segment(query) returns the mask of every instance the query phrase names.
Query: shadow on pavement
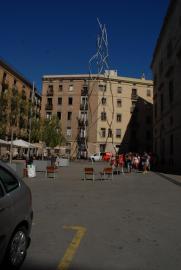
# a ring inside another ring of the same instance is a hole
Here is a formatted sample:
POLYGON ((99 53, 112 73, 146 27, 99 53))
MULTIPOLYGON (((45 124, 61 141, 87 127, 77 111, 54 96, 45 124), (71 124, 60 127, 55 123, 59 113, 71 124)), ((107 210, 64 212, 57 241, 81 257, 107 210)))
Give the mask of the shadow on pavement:
POLYGON ((45 262, 41 263, 43 264, 39 263, 33 262, 31 263, 27 263, 27 265, 24 263, 21 268, 21 270, 56 270, 57 268, 58 267, 54 264, 49 264, 45 262))

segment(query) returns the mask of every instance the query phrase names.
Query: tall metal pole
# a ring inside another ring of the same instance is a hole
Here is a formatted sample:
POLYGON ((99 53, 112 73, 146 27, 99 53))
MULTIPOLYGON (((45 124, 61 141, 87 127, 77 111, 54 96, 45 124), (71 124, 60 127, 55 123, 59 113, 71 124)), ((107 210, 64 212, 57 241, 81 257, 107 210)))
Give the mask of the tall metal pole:
POLYGON ((33 81, 33 86, 31 98, 31 105, 30 112, 29 127, 29 141, 28 152, 27 155, 29 159, 30 157, 30 149, 31 135, 32 121, 32 109, 33 105, 34 93, 34 83, 33 81))

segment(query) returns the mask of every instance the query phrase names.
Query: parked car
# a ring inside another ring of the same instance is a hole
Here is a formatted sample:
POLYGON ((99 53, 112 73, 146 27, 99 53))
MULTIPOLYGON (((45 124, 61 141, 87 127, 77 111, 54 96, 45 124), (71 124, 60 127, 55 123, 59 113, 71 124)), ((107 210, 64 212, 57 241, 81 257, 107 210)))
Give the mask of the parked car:
POLYGON ((32 200, 31 193, 29 188, 11 168, 0 161, 0 269, 19 269, 23 262, 26 256, 27 250, 29 246, 30 242, 30 235, 32 223, 33 216, 32 205, 32 200))
POLYGON ((97 161, 103 160, 102 159, 102 153, 100 152, 95 154, 94 154, 89 157, 91 161, 94 161, 92 162, 97 161))
POLYGON ((110 161, 113 155, 111 152, 106 152, 104 153, 103 154, 102 159, 105 161, 110 161))

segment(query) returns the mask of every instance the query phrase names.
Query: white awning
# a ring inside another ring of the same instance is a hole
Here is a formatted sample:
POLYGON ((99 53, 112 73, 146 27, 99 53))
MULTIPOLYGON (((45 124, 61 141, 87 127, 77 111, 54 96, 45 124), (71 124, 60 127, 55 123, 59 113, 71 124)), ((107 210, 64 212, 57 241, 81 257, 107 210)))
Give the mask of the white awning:
POLYGON ((8 145, 11 144, 7 141, 0 139, 0 144, 8 145))
POLYGON ((21 139, 17 140, 14 140, 13 142, 13 146, 25 148, 35 148, 35 146, 34 146, 28 142, 25 141, 21 139))

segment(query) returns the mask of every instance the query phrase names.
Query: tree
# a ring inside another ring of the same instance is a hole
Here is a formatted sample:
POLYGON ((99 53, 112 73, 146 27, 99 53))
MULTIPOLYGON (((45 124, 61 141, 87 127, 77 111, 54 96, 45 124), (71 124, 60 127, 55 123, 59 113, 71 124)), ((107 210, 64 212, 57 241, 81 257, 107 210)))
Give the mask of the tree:
POLYGON ((32 119, 31 128, 31 142, 37 142, 42 141, 43 135, 44 125, 44 121, 42 119, 36 118, 35 117, 32 119))
POLYGON ((56 145, 61 145, 65 140, 64 135, 63 137, 62 132, 60 122, 58 118, 54 114, 51 119, 46 119, 44 120, 42 136, 43 141, 45 142, 47 146, 52 148, 58 146, 56 145))
POLYGON ((8 115, 9 101, 8 103, 9 97, 9 90, 7 89, 3 90, 5 91, 1 91, 0 98, 0 137, 3 138, 6 136, 7 130, 8 115))

